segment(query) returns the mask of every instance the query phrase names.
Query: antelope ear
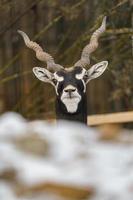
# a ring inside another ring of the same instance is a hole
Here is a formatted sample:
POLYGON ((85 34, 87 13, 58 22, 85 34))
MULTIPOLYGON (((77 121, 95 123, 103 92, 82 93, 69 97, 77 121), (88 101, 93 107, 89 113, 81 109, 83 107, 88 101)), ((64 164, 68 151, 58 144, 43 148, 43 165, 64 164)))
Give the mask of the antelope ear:
POLYGON ((88 71, 88 80, 94 79, 98 77, 103 74, 103 73, 106 69, 108 65, 108 61, 104 61, 100 62, 92 66, 88 71))
POLYGON ((44 82, 50 83, 53 84, 52 81, 53 74, 46 69, 41 67, 34 67, 33 70, 33 72, 38 79, 44 82))

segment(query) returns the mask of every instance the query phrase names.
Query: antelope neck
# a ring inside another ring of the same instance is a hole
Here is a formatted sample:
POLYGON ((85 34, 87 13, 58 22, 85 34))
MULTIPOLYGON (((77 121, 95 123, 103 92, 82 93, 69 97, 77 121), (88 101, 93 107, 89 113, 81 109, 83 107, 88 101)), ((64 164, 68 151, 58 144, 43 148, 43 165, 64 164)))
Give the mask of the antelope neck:
POLYGON ((67 112, 67 110, 65 106, 60 99, 60 98, 57 97, 56 100, 56 115, 57 119, 60 119, 74 121, 81 122, 87 124, 87 104, 86 95, 85 93, 82 97, 81 101, 79 102, 77 111, 75 113, 71 113, 67 112))

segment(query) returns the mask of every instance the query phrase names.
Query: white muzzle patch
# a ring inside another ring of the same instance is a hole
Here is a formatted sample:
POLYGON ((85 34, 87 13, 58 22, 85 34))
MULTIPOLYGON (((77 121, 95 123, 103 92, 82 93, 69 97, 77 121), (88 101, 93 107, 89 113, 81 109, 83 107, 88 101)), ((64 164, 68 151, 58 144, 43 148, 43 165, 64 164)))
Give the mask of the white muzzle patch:
POLYGON ((68 112, 71 113, 75 113, 77 111, 78 107, 78 105, 81 99, 81 94, 80 96, 77 90, 74 86, 70 85, 66 86, 68 87, 65 87, 61 96, 61 100, 65 106, 68 112))

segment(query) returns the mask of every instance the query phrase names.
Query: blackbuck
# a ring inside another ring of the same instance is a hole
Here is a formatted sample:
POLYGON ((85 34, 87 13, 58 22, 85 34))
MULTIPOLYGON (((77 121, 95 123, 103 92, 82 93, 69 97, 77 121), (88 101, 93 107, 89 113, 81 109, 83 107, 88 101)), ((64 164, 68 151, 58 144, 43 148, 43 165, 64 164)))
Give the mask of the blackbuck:
POLYGON ((98 40, 101 35, 106 29, 106 17, 104 17, 101 25, 92 35, 89 43, 84 48, 82 52, 81 57, 73 66, 69 68, 65 68, 58 64, 56 64, 52 56, 44 51, 37 43, 30 40, 28 36, 24 32, 19 30, 18 33, 22 36, 27 47, 34 50, 36 54, 36 56, 40 61, 44 61, 47 65, 47 69, 40 67, 34 67, 33 72, 38 79, 44 82, 52 84, 54 86, 56 94, 56 113, 57 119, 61 119, 74 121, 78 121, 82 122, 87 123, 87 103, 86 90, 86 86, 89 81, 98 77, 104 72, 108 64, 108 61, 103 61, 98 63, 94 65, 89 69, 87 69, 90 63, 90 54, 95 51, 98 46, 98 40))

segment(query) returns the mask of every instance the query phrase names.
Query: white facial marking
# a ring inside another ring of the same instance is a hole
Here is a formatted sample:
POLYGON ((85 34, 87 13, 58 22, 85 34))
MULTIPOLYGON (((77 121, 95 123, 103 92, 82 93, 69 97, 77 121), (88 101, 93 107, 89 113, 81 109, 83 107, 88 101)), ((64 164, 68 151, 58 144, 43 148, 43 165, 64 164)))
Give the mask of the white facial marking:
POLYGON ((58 80, 56 81, 62 82, 60 81, 64 81, 64 77, 62 76, 58 76, 57 73, 54 73, 55 80, 56 79, 58 80))
POLYGON ((76 90, 76 88, 74 86, 70 85, 69 85, 63 89, 65 90, 63 91, 70 90, 76 90))
POLYGON ((84 80, 82 78, 82 82, 84 86, 84 89, 83 91, 85 94, 86 90, 86 84, 84 80))
POLYGON ((62 76, 58 76, 57 72, 54 73, 54 77, 57 81, 57 84, 55 84, 57 85, 53 84, 55 88, 56 94, 59 95, 58 91, 58 87, 59 83, 60 82, 64 81, 64 77, 62 76))
POLYGON ((76 77, 78 79, 83 79, 83 78, 85 74, 86 70, 83 68, 81 73, 80 74, 76 74, 75 78, 76 77))
POLYGON ((80 102, 79 98, 73 98, 75 99, 66 98, 68 99, 63 99, 62 101, 66 107, 66 108, 69 113, 75 113, 76 112, 78 107, 78 103, 80 102))
POLYGON ((85 94, 86 90, 86 84, 84 80, 83 79, 84 76, 87 71, 85 71, 87 70, 83 68, 81 73, 80 74, 76 74, 76 76, 75 77, 79 80, 81 80, 84 86, 84 91, 83 91, 85 94))
POLYGON ((61 100, 65 106, 68 112, 71 113, 75 113, 77 111, 79 102, 80 102, 81 98, 81 97, 77 91, 77 90, 74 86, 70 85, 69 84, 66 88, 65 87, 61 96, 61 100), (70 92, 65 92, 68 90, 74 90, 70 92))
POLYGON ((59 83, 58 81, 56 85, 54 85, 55 89, 57 95, 59 95, 58 91, 58 87, 59 83))

